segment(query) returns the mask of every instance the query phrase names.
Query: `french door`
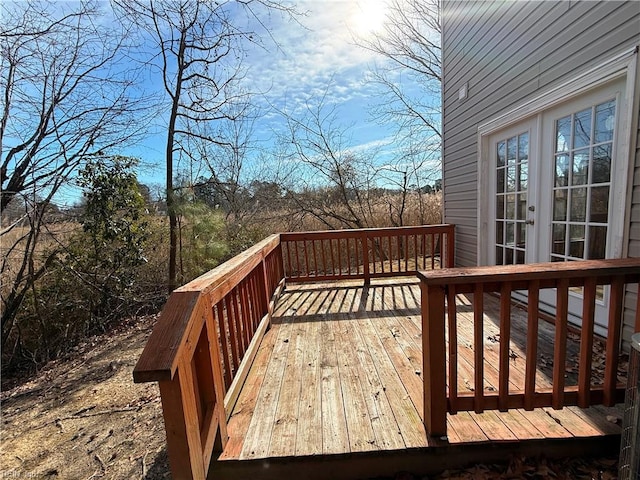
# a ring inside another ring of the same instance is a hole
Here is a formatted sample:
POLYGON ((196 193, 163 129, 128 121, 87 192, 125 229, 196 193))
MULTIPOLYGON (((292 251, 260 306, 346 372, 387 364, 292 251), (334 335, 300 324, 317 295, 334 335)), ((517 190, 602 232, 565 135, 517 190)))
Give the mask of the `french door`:
MULTIPOLYGON (((493 221, 488 222, 489 237, 487 257, 490 263, 499 265, 609 258, 616 256, 615 244, 621 239, 626 191, 625 175, 619 173, 626 170, 626 163, 616 159, 616 142, 619 128, 621 92, 625 82, 617 81, 496 132, 489 137, 490 167, 493 172, 488 205, 493 214, 493 221)), ((596 332, 606 336, 608 288, 597 291, 596 312, 596 332)), ((582 289, 575 289, 570 292, 570 315, 573 322, 580 323, 582 304, 582 289)), ((541 308, 553 312, 555 299, 554 291, 541 292, 541 308)))

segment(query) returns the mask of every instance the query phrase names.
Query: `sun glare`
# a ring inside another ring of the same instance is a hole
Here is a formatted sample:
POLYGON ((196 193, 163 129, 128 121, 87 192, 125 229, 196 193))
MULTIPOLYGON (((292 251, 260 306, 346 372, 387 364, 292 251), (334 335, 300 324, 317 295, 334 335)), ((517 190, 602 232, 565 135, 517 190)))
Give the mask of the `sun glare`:
POLYGON ((361 35, 370 35, 381 29, 387 17, 387 7, 384 0, 366 0, 357 3, 352 14, 352 24, 356 32, 361 35))

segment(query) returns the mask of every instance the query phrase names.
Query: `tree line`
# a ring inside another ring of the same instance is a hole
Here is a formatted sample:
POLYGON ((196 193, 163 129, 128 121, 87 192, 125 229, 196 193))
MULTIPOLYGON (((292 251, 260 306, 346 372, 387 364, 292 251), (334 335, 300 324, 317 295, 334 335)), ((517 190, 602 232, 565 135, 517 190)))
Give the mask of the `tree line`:
POLYGON ((304 111, 276 111, 283 123, 272 150, 260 151, 255 145, 254 122, 266 112, 257 110, 256 92, 247 91, 242 81, 250 65, 244 65, 249 50, 278 48, 263 19, 272 14, 304 24, 304 16, 293 2, 270 0, 204 2, 193 0, 82 1, 61 4, 52 0, 32 0, 0 4, 0 191, 1 305, 3 368, 26 362, 32 366, 57 356, 80 337, 104 329, 116 318, 160 306, 170 290, 274 231, 319 228, 348 228, 433 222, 440 213, 432 195, 439 190, 439 104, 430 102, 440 87, 439 15, 436 0, 389 0, 389 21, 374 39, 354 39, 356 43, 386 59, 371 69, 370 81, 379 84, 386 95, 371 110, 377 120, 396 126, 398 148, 390 159, 375 151, 353 151, 336 109, 322 96, 310 100, 304 111), (150 125, 161 126, 165 136, 164 157, 167 172, 161 201, 152 202, 148 189, 136 180, 136 168, 141 159, 131 159, 123 152, 145 140, 150 125), (59 196, 82 190, 82 207, 58 208, 59 196), (399 72, 414 79, 421 88, 408 91, 397 80, 399 72), (143 87, 151 74, 160 79, 161 88, 151 91, 143 87))

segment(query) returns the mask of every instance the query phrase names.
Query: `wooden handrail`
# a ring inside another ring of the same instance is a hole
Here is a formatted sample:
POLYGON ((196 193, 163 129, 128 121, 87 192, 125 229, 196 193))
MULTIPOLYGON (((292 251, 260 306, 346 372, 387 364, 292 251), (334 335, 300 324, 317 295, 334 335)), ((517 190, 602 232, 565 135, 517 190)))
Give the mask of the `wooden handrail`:
MULTIPOLYGON (((467 410, 481 412, 487 409, 499 409, 549 407, 559 409, 567 405, 585 407, 596 404, 612 405, 622 399, 624 387, 617 384, 617 370, 625 285, 640 282, 640 258, 619 259, 488 267, 458 268, 418 272, 422 291, 423 354, 425 427, 430 435, 446 435, 446 414, 467 410), (458 394, 457 361, 456 306, 455 297, 459 294, 469 294, 473 304, 474 360, 474 386, 472 393, 458 394), (536 389, 537 346, 540 290, 555 289, 555 330, 552 389, 536 389), (527 291, 527 340, 524 391, 509 391, 510 330, 512 293, 517 290, 527 291), (484 387, 483 320, 484 313, 483 296, 486 292, 500 295, 500 324, 497 392, 486 392, 484 387), (569 324, 569 311, 568 306, 570 291, 577 287, 583 288, 582 303, 582 323, 580 329, 580 359, 577 385, 565 386, 566 343, 569 324), (598 286, 609 286, 604 382, 602 386, 592 385, 591 381, 596 293, 598 286), (449 333, 449 362, 444 348, 446 325, 449 333)), ((640 324, 640 311, 636 311, 636 324, 640 324)))
POLYGON ((283 247, 283 260, 287 281, 300 282, 353 279, 362 279, 367 283, 373 278, 414 275, 419 269, 451 267, 454 261, 454 225, 433 225, 345 230, 283 233, 280 236, 283 247))
POLYGON ((133 372, 134 382, 159 381, 172 477, 178 479, 205 479, 214 452, 221 452, 227 440, 226 423, 270 320, 278 296, 285 283, 279 235, 272 235, 234 258, 174 291, 169 298, 133 372))

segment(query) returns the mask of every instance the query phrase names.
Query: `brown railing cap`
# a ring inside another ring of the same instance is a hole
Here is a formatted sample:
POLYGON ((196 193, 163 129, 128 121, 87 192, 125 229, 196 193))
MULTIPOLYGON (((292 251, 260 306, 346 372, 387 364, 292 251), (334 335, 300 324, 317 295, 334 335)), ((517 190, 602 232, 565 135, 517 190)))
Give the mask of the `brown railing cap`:
POLYGON ((640 276, 640 258, 626 258, 624 259, 592 260, 565 262, 553 262, 518 265, 467 267, 449 268, 426 271, 422 270, 417 273, 418 278, 427 285, 456 285, 482 283, 533 280, 582 278, 587 276, 608 277, 616 275, 632 276, 628 281, 633 281, 640 276))

